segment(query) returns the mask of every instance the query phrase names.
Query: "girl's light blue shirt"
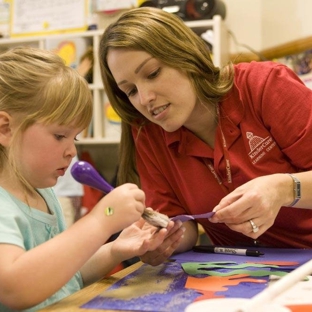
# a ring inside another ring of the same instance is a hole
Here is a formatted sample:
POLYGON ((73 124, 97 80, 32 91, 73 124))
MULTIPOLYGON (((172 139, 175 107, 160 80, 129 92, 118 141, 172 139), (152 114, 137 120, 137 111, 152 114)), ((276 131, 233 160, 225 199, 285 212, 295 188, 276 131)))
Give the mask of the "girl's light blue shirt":
MULTIPOLYGON (((52 188, 44 189, 38 189, 38 191, 44 198, 50 210, 51 214, 45 213, 36 209, 31 208, 9 193, 0 186, 0 243, 11 244, 19 246, 27 251, 49 240, 65 230, 66 226, 61 207, 52 188)), ((79 290, 84 286, 80 272, 77 272, 71 280, 52 296, 36 306, 23 311, 32 312, 54 303, 79 290)), ((0 312, 12 311, 0 303, 0 312)), ((43 279, 42 283, 46 282, 43 279)), ((53 256, 57 257, 57 254, 53 256)))

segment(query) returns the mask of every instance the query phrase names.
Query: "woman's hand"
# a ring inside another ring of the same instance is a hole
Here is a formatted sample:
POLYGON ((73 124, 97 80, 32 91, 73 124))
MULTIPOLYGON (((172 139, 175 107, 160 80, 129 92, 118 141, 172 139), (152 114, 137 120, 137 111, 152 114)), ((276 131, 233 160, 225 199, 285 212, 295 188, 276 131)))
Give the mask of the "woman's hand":
POLYGON ((280 210, 281 206, 286 205, 291 203, 293 194, 292 181, 286 174, 275 174, 273 175, 259 177, 252 180, 239 187, 222 199, 218 205, 214 209, 215 215, 209 220, 214 223, 225 223, 229 228, 252 238, 256 239, 268 229, 272 226, 280 210))

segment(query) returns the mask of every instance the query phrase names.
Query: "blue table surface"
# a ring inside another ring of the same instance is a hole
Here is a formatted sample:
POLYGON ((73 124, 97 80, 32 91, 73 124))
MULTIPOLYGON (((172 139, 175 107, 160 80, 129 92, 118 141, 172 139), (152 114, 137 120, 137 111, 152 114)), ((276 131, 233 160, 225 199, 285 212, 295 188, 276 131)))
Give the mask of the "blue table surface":
POLYGON ((283 261, 298 262, 298 266, 306 262, 312 258, 312 249, 291 249, 269 248, 247 248, 250 249, 258 250, 264 253, 264 255, 257 257, 234 255, 225 254, 205 253, 195 252, 191 251, 171 256, 171 259, 179 263, 184 262, 199 262, 203 261, 207 262, 214 261, 227 261, 242 262, 251 261, 255 262, 268 261, 283 261))
MULTIPOLYGON (((89 309, 96 309, 119 310, 123 311, 178 312, 184 311, 186 306, 202 295, 194 289, 186 289, 184 286, 187 278, 187 274, 183 272, 180 264, 187 262, 215 262, 224 261, 240 263, 249 262, 275 261, 292 262, 296 262, 295 266, 303 264, 312 258, 312 250, 294 249, 254 248, 264 253, 264 256, 256 257, 222 254, 204 253, 195 252, 191 251, 172 256, 171 261, 155 267, 144 265, 124 278, 118 281, 108 289, 101 294, 82 306, 82 308, 89 309), (172 280, 166 289, 159 291, 158 287, 166 278, 172 280), (119 289, 124 289, 129 296, 119 297, 119 289)), ((230 287, 226 292, 216 292, 217 296, 249 298, 263 290, 267 285, 263 283, 250 283, 241 283, 234 287, 230 287)))

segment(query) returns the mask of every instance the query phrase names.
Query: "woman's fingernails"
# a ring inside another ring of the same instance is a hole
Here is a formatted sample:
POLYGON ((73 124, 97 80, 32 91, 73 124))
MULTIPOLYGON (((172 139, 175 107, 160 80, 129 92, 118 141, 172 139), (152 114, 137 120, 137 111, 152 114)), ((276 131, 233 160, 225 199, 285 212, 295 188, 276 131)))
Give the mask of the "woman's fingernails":
POLYGON ((217 205, 217 207, 216 205, 212 211, 213 212, 217 212, 219 209, 219 205, 217 205))

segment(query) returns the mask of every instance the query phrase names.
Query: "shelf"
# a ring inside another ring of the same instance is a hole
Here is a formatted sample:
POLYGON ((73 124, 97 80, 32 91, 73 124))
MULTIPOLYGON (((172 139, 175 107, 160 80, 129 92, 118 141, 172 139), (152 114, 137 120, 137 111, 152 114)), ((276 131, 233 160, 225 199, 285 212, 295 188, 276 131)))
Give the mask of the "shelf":
POLYGON ((214 40, 213 45, 213 61, 215 65, 219 67, 225 65, 229 60, 228 34, 227 28, 224 21, 219 15, 215 15, 212 19, 201 20, 191 21, 186 21, 185 24, 192 29, 199 35, 210 29, 213 31, 213 36, 214 40))
MULTIPOLYGON (((85 46, 93 44, 93 56, 94 60, 93 77, 93 84, 88 84, 93 96, 93 113, 92 128, 93 138, 82 138, 75 144, 81 145, 119 144, 118 130, 112 129, 108 127, 109 122, 105 117, 104 111, 105 99, 105 91, 102 83, 98 56, 98 52, 100 40, 103 33, 104 29, 81 32, 68 32, 57 34, 43 35, 31 37, 23 36, 24 37, 4 38, 0 39, 0 52, 16 46, 28 45, 44 49, 52 49, 55 42, 69 40, 75 40, 81 42, 77 39, 86 39, 85 46), (112 137, 108 137, 111 133, 115 134, 112 137), (106 137, 104 133, 108 134, 106 137)), ((229 59, 228 47, 227 43, 228 37, 226 25, 220 16, 215 16, 211 19, 191 21, 186 21, 185 24, 192 29, 199 35, 209 29, 213 30, 214 35, 213 50, 213 61, 216 66, 221 66, 227 63, 229 59)))
POLYGON ((34 42, 43 41, 51 39, 58 39, 63 40, 61 39, 76 38, 85 38, 97 36, 101 36, 103 34, 104 30, 89 30, 91 31, 79 32, 69 32, 56 34, 42 35, 28 37, 28 36, 17 37, 7 38, 0 38, 0 45, 11 45, 17 43, 23 43, 34 42))
POLYGON ((103 90, 104 92, 104 88, 103 85, 98 84, 94 85, 96 84, 89 84, 89 89, 92 90, 103 90))
POLYGON ((185 21, 185 24, 199 34, 204 32, 208 29, 213 29, 216 25, 216 23, 219 23, 221 19, 221 17, 220 16, 216 16, 212 19, 199 20, 189 21, 185 21))
POLYGON ((76 145, 91 145, 108 144, 119 144, 120 140, 116 138, 101 138, 97 139, 93 138, 82 138, 75 142, 76 145))

